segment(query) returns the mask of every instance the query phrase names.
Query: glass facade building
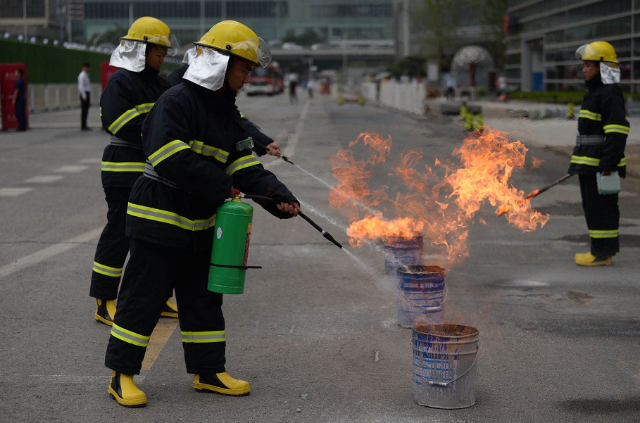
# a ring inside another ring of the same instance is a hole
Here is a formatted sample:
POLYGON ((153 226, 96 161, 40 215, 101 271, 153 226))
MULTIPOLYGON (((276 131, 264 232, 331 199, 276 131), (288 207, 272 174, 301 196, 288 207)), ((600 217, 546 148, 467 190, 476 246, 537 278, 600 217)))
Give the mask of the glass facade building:
POLYGON ((259 35, 267 40, 281 39, 289 30, 299 34, 308 29, 314 30, 328 41, 348 40, 369 40, 394 39, 394 7, 398 0, 204 0, 200 1, 148 0, 115 1, 107 0, 84 0, 85 25, 85 37, 90 38, 93 34, 102 32, 117 25, 128 26, 130 21, 142 16, 154 16, 166 22, 178 38, 181 44, 190 43, 197 39, 216 22, 225 19, 238 20, 248 25, 259 35))
POLYGON ((523 91, 558 90, 576 88, 583 89, 582 62, 575 59, 575 50, 581 45, 595 41, 608 41, 614 46, 621 64, 621 88, 626 91, 640 91, 640 0, 510 0, 505 25, 508 29, 505 73, 511 85, 515 85, 523 91))

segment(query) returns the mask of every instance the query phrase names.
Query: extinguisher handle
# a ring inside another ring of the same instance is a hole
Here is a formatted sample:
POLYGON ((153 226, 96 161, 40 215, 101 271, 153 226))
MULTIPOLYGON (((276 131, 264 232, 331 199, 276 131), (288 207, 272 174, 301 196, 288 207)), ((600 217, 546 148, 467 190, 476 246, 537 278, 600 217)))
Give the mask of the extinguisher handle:
POLYGON ((262 266, 255 266, 235 265, 224 265, 212 263, 209 264, 212 266, 217 267, 226 268, 247 269, 262 269, 262 266))

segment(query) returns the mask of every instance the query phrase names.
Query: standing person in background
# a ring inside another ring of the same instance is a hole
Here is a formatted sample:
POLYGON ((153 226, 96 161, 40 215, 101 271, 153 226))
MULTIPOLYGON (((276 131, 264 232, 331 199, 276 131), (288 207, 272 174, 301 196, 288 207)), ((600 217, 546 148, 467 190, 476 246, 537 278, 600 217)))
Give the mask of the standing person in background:
POLYGON ((24 69, 17 69, 15 73, 18 78, 14 86, 14 97, 12 102, 14 106, 14 112, 19 124, 18 129, 20 131, 25 131, 27 123, 25 110, 26 106, 26 83, 23 78, 24 73, 24 69))
POLYGON ((289 94, 290 104, 296 103, 298 102, 296 90, 297 86, 297 78, 295 74, 291 74, 289 80, 289 94))
MULTIPOLYGON (((98 242, 92 269, 90 296, 96 299, 96 311, 94 317, 96 321, 112 326, 116 310, 115 300, 118 295, 118 289, 130 243, 126 235, 126 210, 132 187, 144 171, 146 158, 142 149, 141 139, 142 125, 148 113, 162 93, 171 87, 169 82, 158 75, 166 55, 174 53, 177 44, 167 25, 156 18, 142 17, 135 21, 112 54, 109 65, 120 68, 109 80, 100 100, 102 123, 107 133, 112 135, 110 143, 105 147, 102 158, 101 179, 108 207, 107 222, 98 242)), ((161 316, 172 318, 178 318, 177 306, 171 301, 166 299, 161 316)))
POLYGON ((79 94, 81 105, 81 131, 88 131, 92 129, 87 126, 87 121, 88 113, 90 105, 90 98, 91 88, 90 81, 88 73, 90 69, 90 63, 86 62, 82 64, 82 70, 78 76, 78 86, 79 94))
POLYGON ((310 99, 313 98, 313 91, 315 83, 314 83, 313 79, 309 79, 307 84, 308 94, 310 99))
POLYGON ((584 61, 583 71, 588 89, 582 103, 578 121, 578 133, 568 173, 579 175, 582 203, 591 241, 590 251, 576 254, 574 258, 576 264, 582 266, 606 266, 612 264, 612 258, 619 250, 619 220, 618 193, 601 194, 598 185, 598 178, 618 179, 626 177, 626 160, 624 152, 630 127, 626 117, 625 103, 622 91, 618 85, 620 81, 620 65, 614 48, 608 42, 598 41, 580 46, 576 52, 576 59, 584 61))

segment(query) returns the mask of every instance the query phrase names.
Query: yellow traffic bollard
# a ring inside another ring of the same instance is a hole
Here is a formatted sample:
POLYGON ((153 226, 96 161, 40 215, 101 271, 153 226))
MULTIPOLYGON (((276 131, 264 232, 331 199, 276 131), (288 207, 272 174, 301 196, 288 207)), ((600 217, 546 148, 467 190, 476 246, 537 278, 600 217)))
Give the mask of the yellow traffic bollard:
POLYGON ((481 113, 477 115, 476 124, 476 129, 479 133, 483 132, 484 126, 483 121, 483 117, 481 113))
POLYGON ((466 118, 465 126, 465 130, 470 131, 470 132, 474 130, 474 117, 473 113, 467 113, 466 118))
POLYGON ((571 120, 575 119, 575 114, 574 107, 573 103, 569 103, 568 106, 567 119, 571 119, 571 120))

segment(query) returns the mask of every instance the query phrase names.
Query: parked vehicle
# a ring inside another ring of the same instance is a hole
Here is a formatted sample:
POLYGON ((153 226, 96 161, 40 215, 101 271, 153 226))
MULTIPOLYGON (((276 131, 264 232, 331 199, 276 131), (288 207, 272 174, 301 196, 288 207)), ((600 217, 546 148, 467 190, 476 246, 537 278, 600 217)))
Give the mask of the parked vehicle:
POLYGON ((261 94, 270 95, 278 94, 284 92, 284 71, 279 67, 277 63, 272 63, 266 68, 257 67, 252 70, 247 83, 244 87, 244 91, 250 96, 261 94))

